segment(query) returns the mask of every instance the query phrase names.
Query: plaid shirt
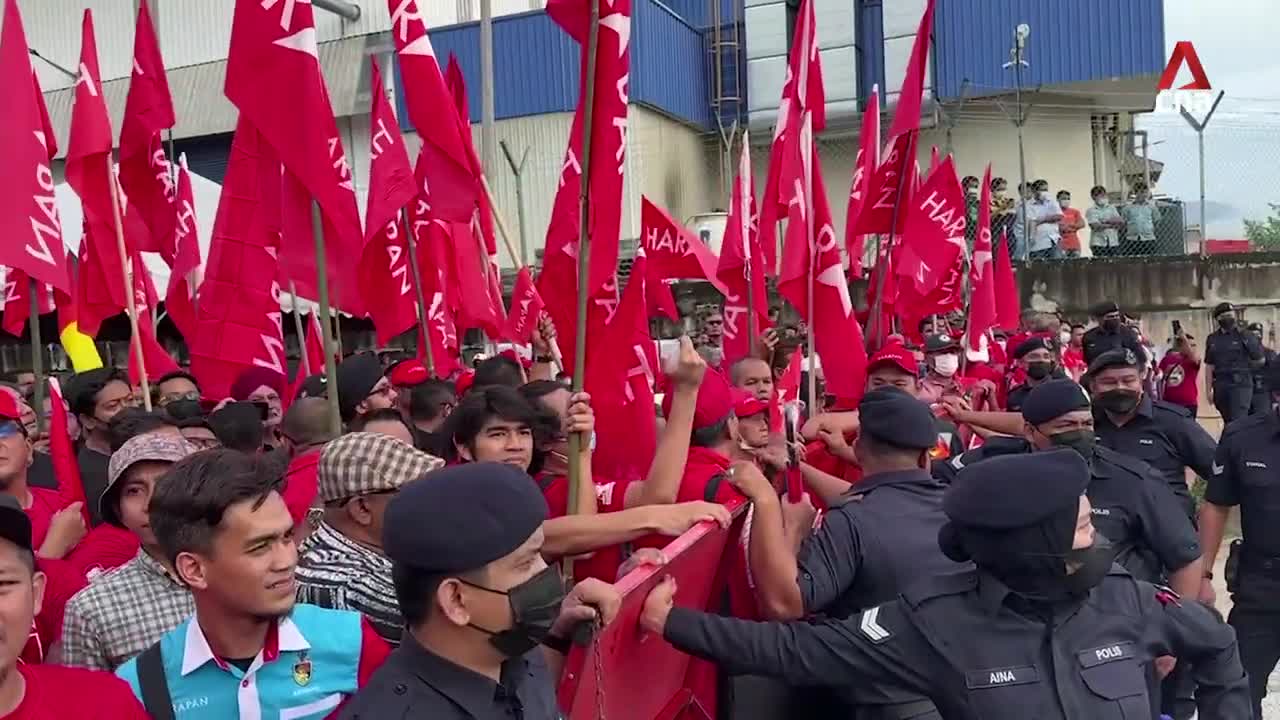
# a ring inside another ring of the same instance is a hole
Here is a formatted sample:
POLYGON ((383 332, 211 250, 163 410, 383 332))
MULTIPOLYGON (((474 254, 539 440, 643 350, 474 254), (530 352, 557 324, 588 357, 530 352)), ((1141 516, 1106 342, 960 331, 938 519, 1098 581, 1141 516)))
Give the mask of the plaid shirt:
POLYGON ((53 663, 76 667, 112 671, 150 646, 194 613, 192 594, 158 562, 141 549, 135 558, 122 566, 99 577, 86 588, 75 595, 67 604, 60 647, 51 659, 53 663))
POLYGON ((391 576, 391 563, 388 558, 349 539, 326 522, 322 522, 316 530, 306 538, 300 549, 296 577, 298 585, 297 601, 330 609, 356 611, 365 616, 378 634, 394 647, 399 645, 404 626, 391 576))

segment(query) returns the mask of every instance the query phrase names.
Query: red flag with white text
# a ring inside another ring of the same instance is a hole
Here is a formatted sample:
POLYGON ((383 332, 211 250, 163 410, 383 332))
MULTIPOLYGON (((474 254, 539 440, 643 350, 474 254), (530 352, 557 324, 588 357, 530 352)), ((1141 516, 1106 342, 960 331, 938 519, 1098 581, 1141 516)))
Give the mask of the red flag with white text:
POLYGON ((411 205, 410 222, 417 246, 420 273, 427 310, 428 338, 419 338, 419 358, 426 362, 425 342, 430 342, 433 365, 427 369, 433 377, 447 377, 459 367, 460 350, 452 310, 452 301, 447 278, 448 250, 447 226, 443 222, 430 220, 429 205, 420 197, 411 205))
POLYGON ((759 244, 757 212, 749 152, 749 141, 744 133, 737 174, 732 191, 730 208, 723 237, 716 275, 724 286, 725 302, 723 308, 724 330, 723 339, 724 367, 750 354, 751 337, 757 337, 769 326, 768 313, 768 297, 764 280, 765 260, 759 244), (748 295, 754 303, 752 318, 754 327, 749 328, 747 322, 748 295), (748 294, 748 281, 753 289, 748 294))
POLYGON ((16 0, 5 0, 3 26, 0 30, 0 86, 14 89, 8 93, 5 122, 0 123, 0 191, 0 234, 5 240, 0 246, 0 264, 23 272, 66 291, 71 289, 54 189, 55 184, 50 161, 55 148, 42 96, 31 65, 28 47, 16 0))
POLYGON ((813 133, 820 133, 825 127, 825 95, 816 28, 816 18, 812 0, 800 0, 799 14, 796 20, 786 77, 783 87, 770 151, 768 171, 760 208, 758 234, 766 265, 765 272, 770 277, 777 275, 777 222, 787 215, 788 189, 783 186, 781 174, 785 163, 785 144, 789 135, 798 132, 798 120, 805 111, 811 112, 813 133))
POLYGON ((811 326, 816 350, 821 359, 828 391, 838 397, 853 400, 861 397, 867 360, 862 331, 855 316, 834 231, 819 159, 815 151, 811 124, 806 114, 798 123, 800 130, 788 144, 782 180, 790 198, 787 229, 778 290, 811 326), (809 303, 808 282, 813 282, 813 306, 809 303))
MULTIPOLYGON (((31 282, 29 276, 20 270, 4 268, 4 279, 3 330, 16 337, 21 337, 28 323, 30 314, 31 282)), ((55 308, 52 290, 48 285, 40 283, 37 290, 38 312, 42 314, 53 312, 55 308)))
POLYGON ((880 162, 880 108, 878 86, 874 86, 864 112, 860 135, 860 147, 856 158, 846 215, 845 237, 850 277, 862 276, 866 235, 856 231, 864 200, 869 195, 871 179, 880 162))
POLYGON ((133 50, 133 67, 121 130, 119 151, 120 183, 149 232, 135 239, 135 247, 143 251, 158 252, 171 267, 177 250, 173 247, 175 216, 175 190, 170 162, 166 157, 161 136, 162 130, 174 127, 176 121, 164 65, 147 2, 139 3, 133 50))
POLYGON ((928 178, 914 196, 908 210, 900 260, 895 269, 904 285, 911 284, 917 296, 926 296, 933 292, 956 265, 958 257, 962 264, 966 250, 966 202, 964 192, 956 173, 953 158, 949 155, 928 178))
POLYGON ((967 333, 970 349, 976 351, 980 350, 981 337, 991 328, 997 325, 997 313, 991 227, 991 167, 988 163, 982 180, 977 228, 974 234, 975 239, 973 257, 969 274, 970 297, 969 302, 967 333))
POLYGON ((508 323, 506 337, 515 343, 525 343, 529 342, 545 304, 538 292, 528 268, 520 268, 517 273, 512 295, 510 308, 507 319, 508 323))
MULTIPOLYGON (((669 292, 663 280, 695 279, 709 281, 715 289, 725 295, 727 289, 716 275, 718 258, 698 237, 671 217, 669 213, 646 197, 642 197, 641 220, 641 244, 647 258, 647 290, 650 297, 664 298, 660 301, 664 314, 673 321, 679 319, 669 292)), ((651 311, 655 308, 650 304, 651 311)))
POLYGON ((165 311, 189 344, 193 341, 197 327, 196 306, 196 296, 202 280, 203 271, 197 232, 192 183, 184 154, 179 161, 177 191, 175 205, 175 238, 173 243, 175 250, 169 281, 165 296, 165 311))

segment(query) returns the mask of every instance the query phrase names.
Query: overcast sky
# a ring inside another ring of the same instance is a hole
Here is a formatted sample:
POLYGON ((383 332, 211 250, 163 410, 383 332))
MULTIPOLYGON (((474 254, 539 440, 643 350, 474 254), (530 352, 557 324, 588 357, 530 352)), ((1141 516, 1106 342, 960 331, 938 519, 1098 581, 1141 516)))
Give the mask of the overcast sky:
MULTIPOLYGON (((1213 90, 1227 93, 1205 133, 1207 220, 1210 238, 1243 238, 1242 218, 1256 219, 1268 213, 1267 202, 1280 203, 1280 56, 1274 52, 1275 33, 1280 27, 1275 0, 1165 0, 1165 25, 1166 58, 1176 42, 1186 40, 1193 42, 1213 90)), ((1152 157, 1166 164, 1159 191, 1195 204, 1199 191, 1197 136, 1179 115, 1147 115, 1140 123, 1151 132, 1152 157)), ((1175 86, 1191 80, 1184 70, 1175 86)), ((1188 222, 1198 223, 1194 208, 1188 222)))

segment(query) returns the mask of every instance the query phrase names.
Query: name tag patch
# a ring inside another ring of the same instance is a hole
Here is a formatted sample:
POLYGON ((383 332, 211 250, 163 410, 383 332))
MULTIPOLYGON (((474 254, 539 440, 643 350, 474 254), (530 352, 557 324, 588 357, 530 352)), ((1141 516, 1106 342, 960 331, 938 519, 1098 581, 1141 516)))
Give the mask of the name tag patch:
POLYGON ((966 684, 969 689, 978 689, 1018 685, 1034 683, 1039 681, 1039 676, 1037 668, 1032 666, 1011 667, 972 671, 966 673, 966 684))
POLYGON ((1078 657, 1082 667, 1089 668, 1115 661, 1134 658, 1133 644, 1129 642, 1123 642, 1099 647, 1079 652, 1078 657))
POLYGON ((1139 442, 1140 445, 1154 445, 1154 440, 1150 439, 1140 439, 1139 442))
POLYGON ((1255 461, 1246 461, 1245 466, 1250 468, 1265 469, 1268 467, 1266 463, 1255 461))

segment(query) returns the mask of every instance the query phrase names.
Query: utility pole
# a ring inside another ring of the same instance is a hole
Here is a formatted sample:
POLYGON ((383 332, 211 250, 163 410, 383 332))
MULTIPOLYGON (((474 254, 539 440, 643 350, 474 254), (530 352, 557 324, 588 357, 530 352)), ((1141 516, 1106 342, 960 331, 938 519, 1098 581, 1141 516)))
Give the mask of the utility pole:
POLYGON ((1211 107, 1202 121, 1197 121, 1194 116, 1189 113, 1185 107, 1180 107, 1180 112, 1183 117, 1197 134, 1198 146, 1199 176, 1199 217, 1201 237, 1201 255, 1207 255, 1207 245, 1208 237, 1206 221, 1206 186, 1204 132, 1214 113, 1224 95, 1224 91, 1219 91, 1211 107))
POLYGON ((1006 69, 1013 68, 1015 76, 1015 92, 1016 114, 1014 122, 1016 127, 1020 174, 1019 201, 1022 205, 1023 244, 1030 248, 1030 222, 1026 207, 1025 193, 1027 180, 1023 129, 1025 122, 1025 112, 1022 99, 1022 89, 1023 85, 1022 70, 1030 65, 1025 58, 1026 42, 1031 30, 1029 25, 1022 23, 1015 28, 1013 46, 1010 51, 1011 60, 1002 66, 1006 69))
POLYGON ((480 24, 479 28, 480 40, 482 109, 481 128, 481 160, 486 173, 496 166, 495 115, 492 12, 491 0, 480 0, 480 24))

